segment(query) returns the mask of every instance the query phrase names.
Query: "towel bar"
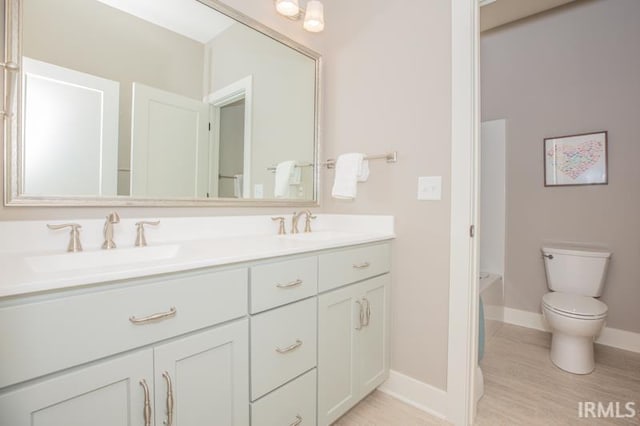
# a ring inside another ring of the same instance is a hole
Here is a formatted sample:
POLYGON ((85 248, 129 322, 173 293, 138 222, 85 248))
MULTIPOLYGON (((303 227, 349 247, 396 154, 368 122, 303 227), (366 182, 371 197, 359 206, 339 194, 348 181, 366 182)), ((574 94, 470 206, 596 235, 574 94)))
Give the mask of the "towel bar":
MULTIPOLYGON (((385 159, 387 163, 395 163, 398 161, 397 156, 397 150, 389 153, 377 155, 367 155, 363 158, 366 160, 372 160, 385 159)), ((335 168, 336 160, 334 159, 329 159, 320 165, 325 166, 329 169, 335 168)))

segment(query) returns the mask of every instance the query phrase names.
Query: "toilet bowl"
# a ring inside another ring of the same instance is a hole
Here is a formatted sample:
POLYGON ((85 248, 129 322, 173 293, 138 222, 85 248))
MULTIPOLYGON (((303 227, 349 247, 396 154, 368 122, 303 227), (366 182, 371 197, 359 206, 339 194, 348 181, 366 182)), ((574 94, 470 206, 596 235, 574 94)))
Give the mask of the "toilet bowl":
POLYGON ((546 293, 543 299, 543 314, 552 331, 552 340, 550 356, 553 363, 563 370, 576 374, 589 374, 594 370, 595 364, 593 350, 593 341, 600 332, 605 324, 607 309, 606 304, 593 298, 589 297, 557 292, 546 293))
POLYGON ((606 304, 595 298, 600 296, 604 287, 606 271, 611 253, 603 250, 547 247, 542 249, 548 286, 551 291, 542 297, 542 312, 552 332, 552 338, 550 356, 552 362, 561 369, 574 374, 589 374, 595 369, 593 342, 604 326, 608 309, 606 304))

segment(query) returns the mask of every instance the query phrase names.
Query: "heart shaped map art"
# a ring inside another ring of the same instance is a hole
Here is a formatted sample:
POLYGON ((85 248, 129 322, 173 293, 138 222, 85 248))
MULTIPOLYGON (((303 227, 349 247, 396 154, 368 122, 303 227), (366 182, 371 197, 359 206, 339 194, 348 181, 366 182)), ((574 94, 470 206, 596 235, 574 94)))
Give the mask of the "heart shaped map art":
POLYGON ((556 145, 547 151, 547 156, 553 159, 555 156, 555 165, 556 169, 574 180, 578 178, 596 164, 601 158, 603 150, 603 142, 596 140, 589 140, 576 144, 564 144, 560 146, 556 145))

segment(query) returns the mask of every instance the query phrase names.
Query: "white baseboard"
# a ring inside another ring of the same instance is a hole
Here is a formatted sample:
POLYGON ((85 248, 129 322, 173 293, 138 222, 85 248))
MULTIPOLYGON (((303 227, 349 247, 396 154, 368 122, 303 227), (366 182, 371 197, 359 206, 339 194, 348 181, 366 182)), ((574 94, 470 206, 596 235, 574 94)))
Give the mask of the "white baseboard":
MULTIPOLYGON (((600 335, 595 341, 597 343, 629 351, 640 353, 640 333, 636 333, 619 329, 604 327, 600 335)), ((534 329, 551 332, 543 318, 542 314, 505 307, 504 314, 504 322, 507 323, 534 329)))
POLYGON ((378 389, 383 392, 403 402, 439 418, 446 419, 447 397, 447 392, 393 370, 391 370, 388 380, 383 383, 378 389))

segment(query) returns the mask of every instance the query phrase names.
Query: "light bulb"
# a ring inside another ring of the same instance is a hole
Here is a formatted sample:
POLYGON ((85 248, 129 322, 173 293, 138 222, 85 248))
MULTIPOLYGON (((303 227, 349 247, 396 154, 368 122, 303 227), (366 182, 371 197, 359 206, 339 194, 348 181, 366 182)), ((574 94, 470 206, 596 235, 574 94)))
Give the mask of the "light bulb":
POLYGON ((293 17, 299 15, 299 9, 298 0, 276 0, 276 8, 278 12, 282 15, 289 17, 293 17))
POLYGON ((323 4, 318 0, 309 0, 306 7, 306 12, 303 26, 306 31, 313 32, 319 32, 323 31, 324 27, 324 17, 323 4))

